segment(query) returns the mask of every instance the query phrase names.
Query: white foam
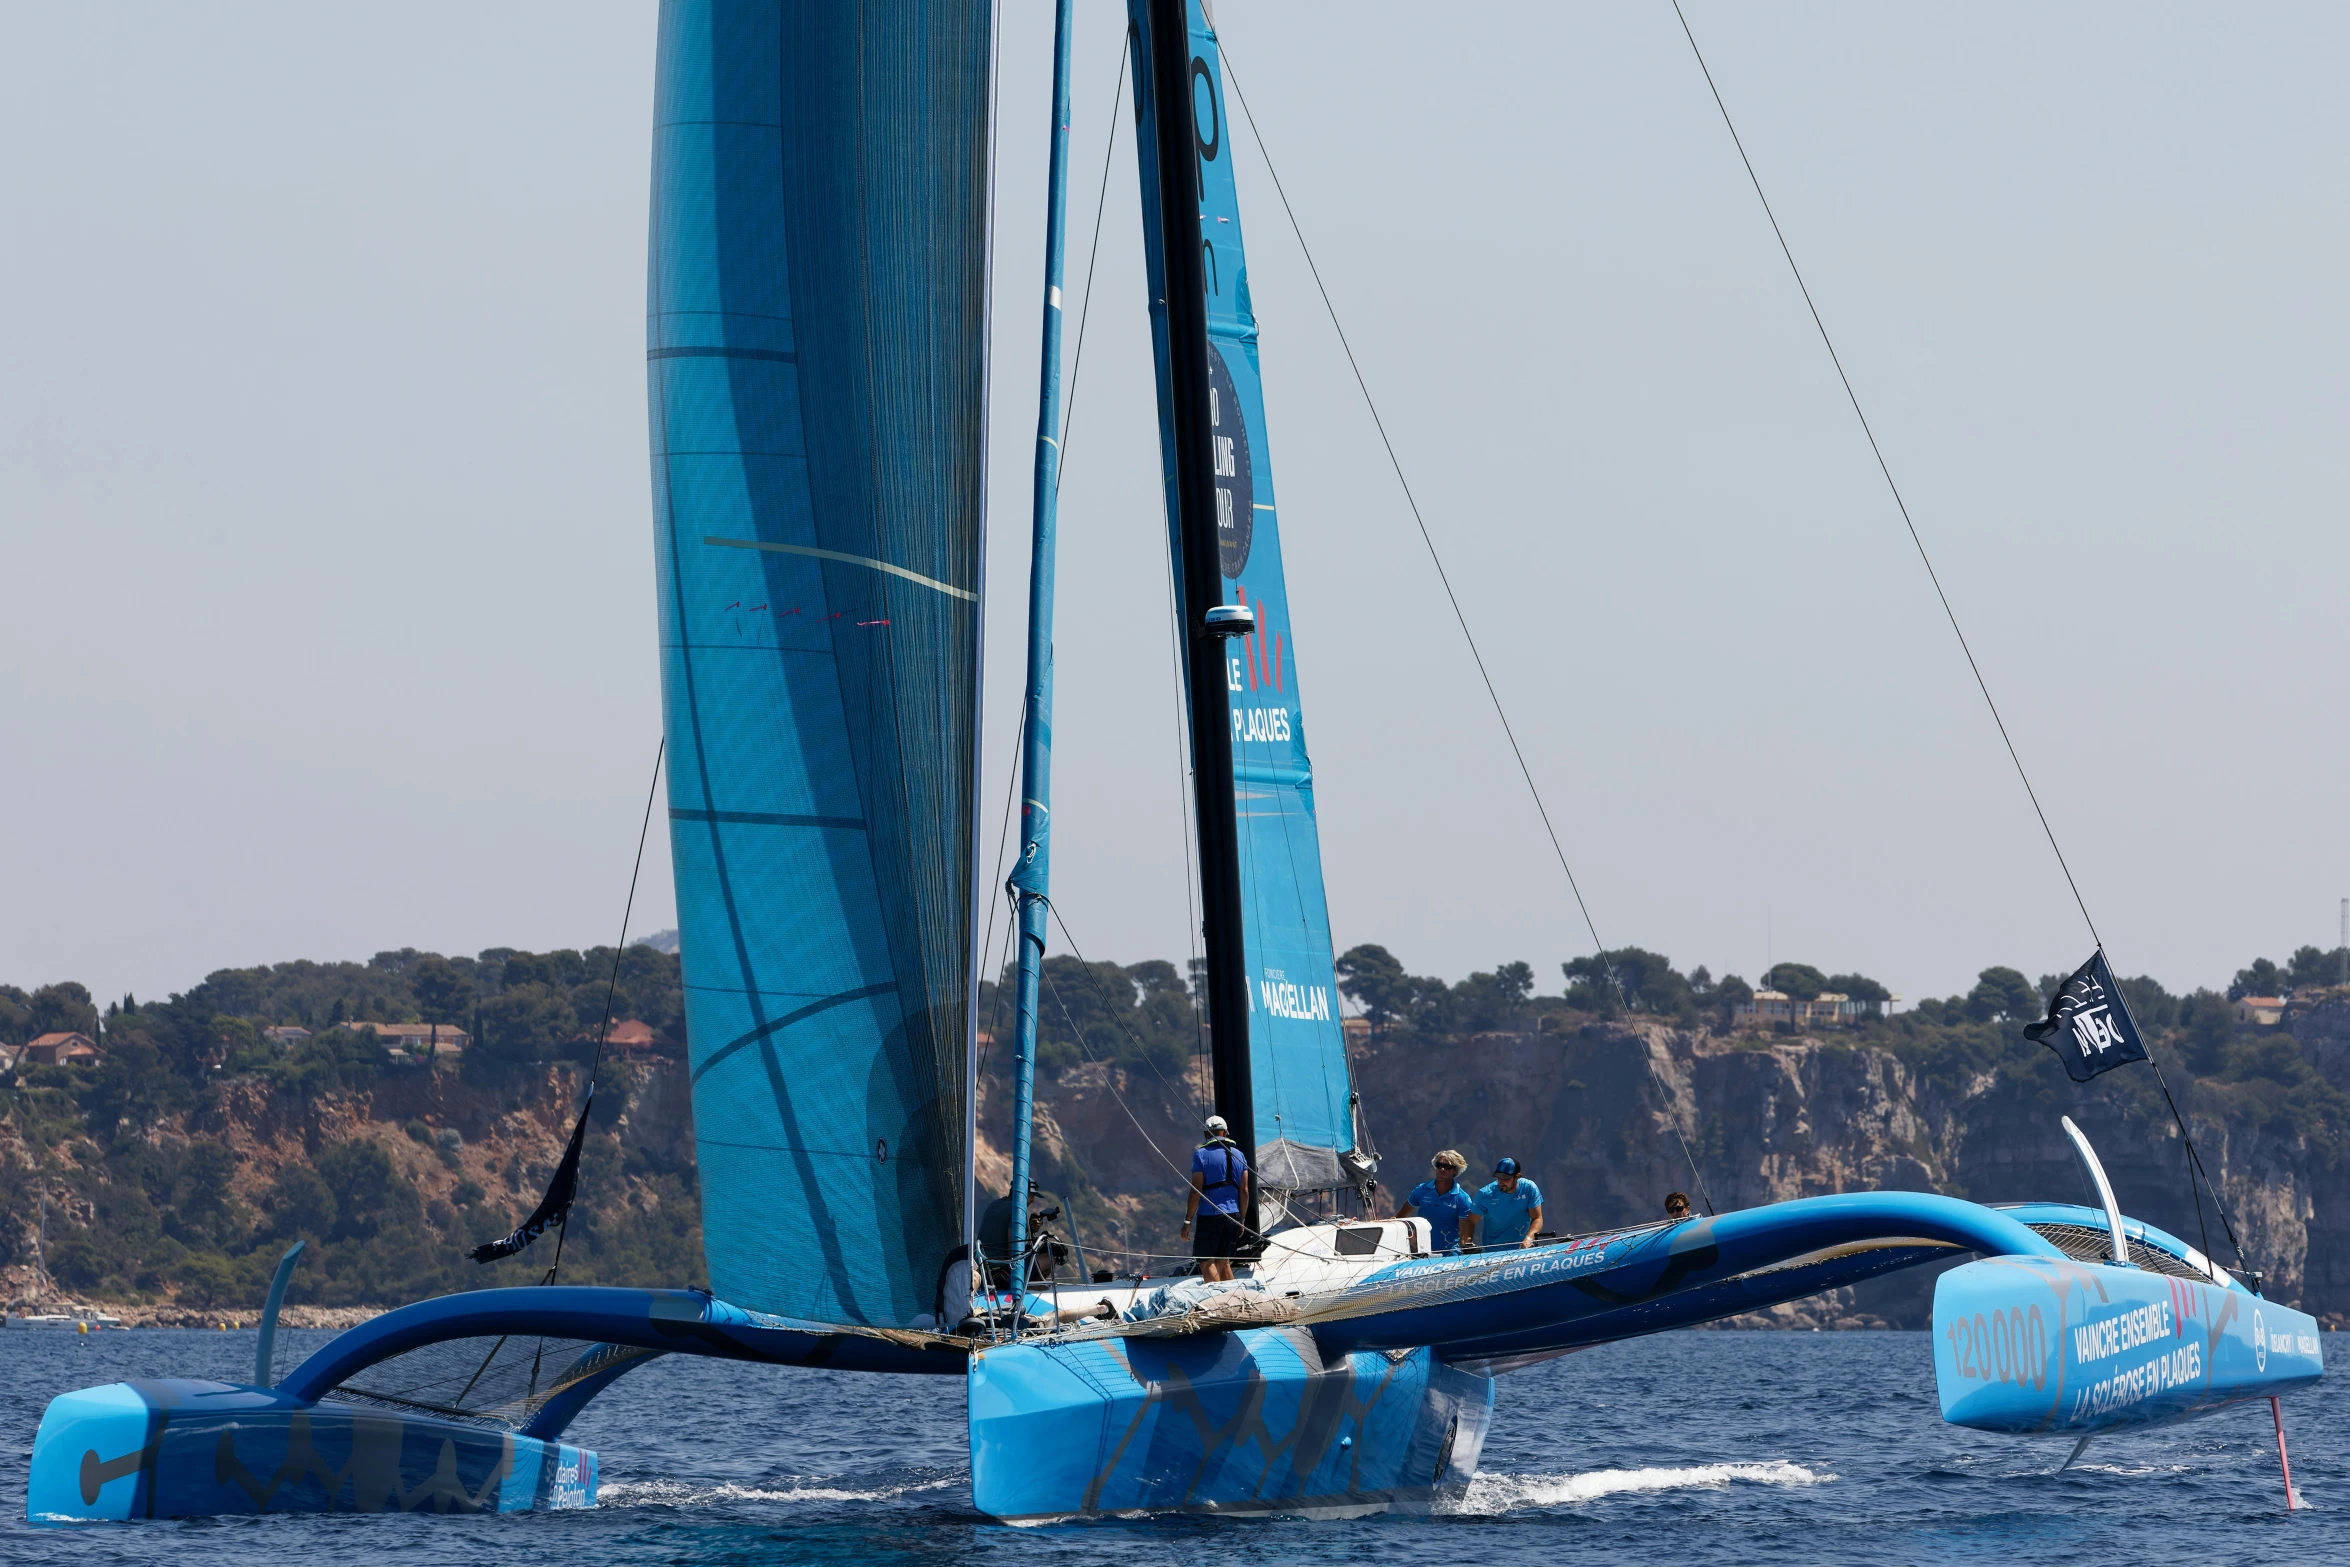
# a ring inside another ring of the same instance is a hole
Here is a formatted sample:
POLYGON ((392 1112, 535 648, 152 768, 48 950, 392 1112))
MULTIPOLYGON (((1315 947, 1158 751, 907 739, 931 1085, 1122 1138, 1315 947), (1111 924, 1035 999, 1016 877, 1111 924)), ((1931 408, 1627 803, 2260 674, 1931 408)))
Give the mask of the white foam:
POLYGON ((605 1482, 598 1488, 599 1507, 659 1506, 694 1507, 740 1502, 880 1502, 918 1493, 949 1488, 963 1482, 959 1475, 870 1488, 852 1488, 826 1482, 821 1478, 791 1479, 764 1485, 719 1484, 697 1485, 671 1479, 605 1482))
POLYGON ((1736 1483, 1799 1487, 1832 1482, 1839 1477, 1784 1460, 1772 1460, 1549 1475, 1478 1474, 1457 1510, 1468 1514, 1492 1514, 1521 1509, 1581 1504, 1617 1494, 1696 1489, 1722 1489, 1736 1483))

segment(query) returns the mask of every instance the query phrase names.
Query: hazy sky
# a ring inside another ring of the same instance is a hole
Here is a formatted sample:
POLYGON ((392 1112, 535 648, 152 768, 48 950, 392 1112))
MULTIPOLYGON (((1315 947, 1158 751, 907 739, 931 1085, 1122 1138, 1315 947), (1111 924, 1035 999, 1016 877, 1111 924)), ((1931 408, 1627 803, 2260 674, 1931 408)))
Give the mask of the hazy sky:
MULTIPOLYGON (((649 4, 123 6, 0 7, 0 297, 10 301, 0 402, 1 979, 161 993, 229 964, 612 939, 658 732, 641 321, 654 18, 649 4)), ((1981 966, 2070 967, 2090 945, 1668 6, 1280 6, 1224 1, 1224 39, 1607 939, 1754 976, 1772 956, 1873 973, 1910 998, 1963 988, 1981 966)), ((2119 966, 2187 986, 2334 934, 2350 875, 2342 610, 2350 14, 2332 7, 1734 5, 1693 0, 1689 14, 2119 966)), ((1381 941, 1423 973, 1533 961, 1549 989, 1586 938, 1246 132, 1236 135, 1303 686, 1338 942, 1381 941)), ((1118 133, 1063 496, 1055 872, 1061 909, 1092 957, 1181 956, 1187 944, 1178 753, 1131 124, 1118 133)), ((998 165, 988 780, 1002 801, 1020 676, 1051 10, 1005 7, 998 165)), ((1081 291, 1125 10, 1081 0, 1074 132, 1071 303, 1081 291)), ((635 928, 674 922, 658 828, 635 928)))

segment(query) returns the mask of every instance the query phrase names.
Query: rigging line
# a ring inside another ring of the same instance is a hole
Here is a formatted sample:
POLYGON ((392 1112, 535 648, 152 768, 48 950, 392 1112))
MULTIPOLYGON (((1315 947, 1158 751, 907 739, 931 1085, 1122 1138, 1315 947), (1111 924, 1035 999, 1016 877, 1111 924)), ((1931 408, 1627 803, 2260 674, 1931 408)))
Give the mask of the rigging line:
MULTIPOLYGON (((1366 405, 1476 667, 1610 984, 1627 1016, 1632 1009, 1532 774, 1429 530, 1332 301, 1223 44, 1219 36, 1218 47, 1226 78, 1230 80, 1251 132, 1366 405)), ((1675 1115, 1667 1116, 1709 1215, 1717 1210, 1675 1115)), ((1670 1107, 1670 1096, 1644 1048, 1650 1077, 1670 1107)))
MULTIPOLYGON (((1675 14, 1791 272, 1920 559, 2050 847, 2099 953, 2104 951, 2103 941, 1996 703, 1886 459, 1768 198, 1679 0, 1672 0, 1675 14)), ((2209 1175, 2159 1067, 2149 1051, 2162 1092, 2178 1126, 2189 1160, 2192 1180, 2198 1173, 2209 1187, 2240 1264, 2245 1260, 2221 1195, 2209 1175)))
POLYGON ((2064 877, 2096 945, 2102 949, 2102 940, 1972 650, 1966 639, 1914 521, 1788 243, 1694 35, 1679 0, 1672 0, 1674 10, 1739 156, 1858 421, 1936 593, 2064 877))
MULTIPOLYGON (((586 1097, 579 1113, 585 1117, 592 1102, 608 1031, 620 963, 626 949, 626 936, 633 912, 633 899, 641 874, 642 855, 649 835, 649 823, 665 756, 666 734, 657 743, 656 760, 648 793, 621 929, 615 956, 586 1097)), ((568 1227, 569 1206, 557 1223, 557 1243, 550 1268, 541 1283, 552 1286, 558 1274, 568 1227)), ((509 1339, 502 1334, 457 1397, 460 1404, 509 1339)), ((533 1360, 532 1384, 534 1389, 545 1342, 542 1336, 533 1360)))
MULTIPOLYGON (((1192 1083, 1210 1083, 1212 1076, 1206 1014, 1197 994, 1205 959, 1202 949, 1204 927, 1196 895, 1200 868, 1193 838, 1192 799, 1193 772, 1188 737, 1187 681, 1174 552, 1168 552, 1163 582, 1166 588, 1172 680, 1173 736, 1177 756, 1178 814, 1185 852, 1184 872, 1187 924, 1187 964, 1184 976, 1186 994, 1191 998, 1194 1021, 1193 1059, 1187 1072, 1192 1083)), ((1204 1115, 1208 1106, 1194 1094, 1191 1101, 1195 1115, 1204 1115)))
MULTIPOLYGON (((1098 249, 1106 206, 1106 191, 1118 130, 1118 114, 1127 68, 1127 48, 1121 34, 1118 77, 1110 112, 1111 131, 1104 158, 1085 284, 1081 295, 1080 328, 1076 339, 1058 444, 1059 458, 1055 464, 1054 493, 1057 498, 1066 470, 1066 451, 1075 413, 1098 249)), ((1007 791, 1004 823, 1000 831, 995 884, 1002 885, 1001 867, 1008 842, 1011 807, 1019 781, 1027 711, 1023 701, 1007 791)), ((977 1065, 983 1075, 996 1035, 1002 1007, 1001 968, 999 964, 997 1005, 991 1018, 989 1046, 977 1065)), ((992 947, 996 906, 991 900, 986 934, 980 947, 983 952, 992 947)), ((1013 941, 1008 933, 1006 944, 1007 953, 1013 941)))
MULTIPOLYGON (((1208 1082, 1211 1075, 1206 1017, 1194 991, 1203 954, 1201 949, 1203 930, 1196 897, 1198 866, 1193 839, 1190 754, 1187 739, 1186 673, 1183 664, 1183 642, 1175 579, 1175 559, 1170 551, 1164 580, 1167 590, 1174 717, 1173 734, 1177 754, 1178 812, 1185 852, 1184 879, 1187 920, 1187 963, 1184 979, 1194 1018, 1193 1069, 1188 1075, 1194 1083, 1208 1082)), ((1195 1114, 1204 1114, 1204 1103, 1194 1094, 1191 1102, 1195 1114)))
MULTIPOLYGON (((657 745, 656 760, 649 786, 621 928, 607 988, 607 994, 589 1079, 587 1096, 579 1114, 586 1115, 592 1105, 609 1030, 621 962, 626 950, 627 933, 633 914, 633 900, 641 875, 642 858, 649 835, 650 818, 658 791, 666 743, 665 733, 657 745)), ((558 1240, 545 1283, 552 1285, 559 1271, 570 1209, 567 1205, 558 1224, 558 1240)), ((537 1367, 534 1359, 534 1383, 537 1367)))
MULTIPOLYGON (((2196 1161, 2191 1143, 2187 1149, 2189 1161, 2190 1191, 2196 1210, 2199 1240, 2207 1264, 2212 1256, 2202 1203, 2202 1192, 2196 1181, 2196 1161)), ((2157 1063, 2149 1051, 2148 1062, 2155 1065, 2158 1084, 2164 1089, 2166 1101, 2170 1100, 2168 1090, 2157 1063)), ((2243 1262, 2241 1247, 2236 1245, 2239 1263, 2243 1262)), ((2223 1227, 2228 1224, 2223 1212, 2223 1227)), ((2234 1239, 2231 1227, 2230 1236, 2233 1245, 2234 1239)), ((2174 1116, 2176 1117, 2176 1107, 2173 1103, 2174 1116)))
MULTIPOLYGON (((1121 34, 1117 82, 1110 111, 1110 136, 1105 151, 1084 289, 1081 294, 1080 329, 1076 339, 1058 444, 1059 458, 1055 463, 1054 492, 1056 498, 1065 476, 1067 446, 1076 408, 1091 297, 1106 204, 1106 189, 1114 154, 1127 65, 1127 46, 1121 34)), ((1008 780, 1004 823, 1000 831, 995 883, 1002 885, 1001 869, 1008 840, 1012 801, 1017 794, 1027 711, 1023 701, 1019 730, 1015 738, 1011 776, 1008 780)), ((977 1065, 983 1075, 997 1035, 1003 1001, 1000 964, 995 978, 998 986, 997 1004, 991 1016, 989 1048, 977 1065)), ((983 952, 992 947, 996 907, 991 900, 987 932, 980 947, 983 952)), ((1008 955, 1014 936, 1008 931, 1005 946, 1008 955)))
MULTIPOLYGON (((1001 1024, 1007 989, 1003 979, 1004 971, 1012 966, 1012 950, 1018 935, 1016 920, 1007 920, 1004 940, 998 951, 998 960, 993 970, 995 994, 994 1004, 990 1010, 987 1043, 981 1050, 975 1068, 975 1077, 984 1078, 992 1055, 993 1046, 1001 1036, 1001 1024)), ((1016 905, 1018 895, 1006 887, 1004 894, 1007 906, 1016 905)))
MULTIPOLYGON (((2192 1191, 2194 1175, 2200 1174, 2204 1183, 2211 1188, 2214 1204, 2238 1261, 2239 1272, 2248 1269, 2248 1262, 2223 1200, 2186 1128, 2183 1118, 2171 1094, 2157 1058, 2149 1051, 2146 1059, 2154 1068, 2158 1084, 2180 1130, 2190 1164, 2192 1191)), ((2196 1201, 2199 1231, 2206 1260, 2212 1257, 2207 1234, 2204 1230, 2200 1194, 2196 1194, 2196 1201)))
MULTIPOLYGON (((1098 249, 1104 223, 1107 184, 1113 163, 1130 52, 1126 35, 1121 35, 1119 50, 1120 65, 1110 109, 1110 133, 1105 149, 1084 289, 1081 295, 1080 326, 1072 358, 1069 393, 1061 431, 1061 462, 1055 466, 1055 494, 1065 478, 1068 441, 1073 424, 1090 312, 1090 293, 1098 268, 1098 249)), ((1193 859, 1189 813, 1181 809, 1186 856, 1187 937, 1192 958, 1198 958, 1198 921, 1190 869, 1193 859)), ((1178 637, 1175 654, 1178 683, 1176 738, 1179 760, 1184 755, 1183 708, 1180 692, 1182 670, 1178 637)), ((1195 1054, 1205 1054, 1204 1025, 1195 1004, 1195 1054)), ((1169 604, 1171 628, 1179 618, 1174 602, 1170 559, 1169 604)), ((1187 1086, 1185 1094, 1197 1111, 1200 1103, 1187 1086)), ((1184 977, 1187 993, 1193 978, 1188 971, 1184 977)))
MULTIPOLYGON (((1190 1173, 1174 1164, 1150 1135, 1119 1090, 1113 1078, 1105 1076, 1105 1085, 1154 1154, 1178 1176, 1181 1190, 1189 1190, 1190 1173)), ((1040 968, 1040 975, 1044 980, 1081 1050, 1090 1061, 1096 1059, 1082 1032, 1078 1027, 1049 972, 1040 968)))
POLYGON ((626 949, 626 936, 633 913, 633 900, 641 875, 642 858, 649 835, 649 823, 658 789, 666 742, 665 734, 657 745, 656 759, 645 808, 620 934, 609 979, 602 1021, 599 1026, 597 1048, 590 1074, 591 1096, 606 1045, 622 956, 626 949))
POLYGON ((1074 418, 1077 391, 1090 312, 1090 293, 1095 274, 1106 203, 1106 193, 1119 125, 1119 113, 1128 64, 1127 37, 1121 33, 1119 49, 1119 72, 1110 110, 1110 138, 1106 145, 1084 290, 1081 296, 1080 325, 1072 358, 1070 379, 1060 433, 1060 458, 1055 467, 1054 492, 1057 497, 1066 469, 1067 444, 1074 418))
MULTIPOLYGON (((2199 1240, 2206 1261, 2212 1256, 2201 1200, 2201 1191, 2196 1182, 2196 1175, 2200 1162, 2190 1141, 2186 1141, 2186 1149, 2189 1163, 2190 1189, 2196 1208, 2199 1240)), ((2149 1051, 2147 1059, 2155 1068, 2158 1083, 2176 1119, 2178 1112, 2156 1060, 2149 1051)), ((2223 1209, 2221 1213, 2223 1224, 2238 1258, 2239 1267, 2246 1265, 2243 1252, 2223 1209)))
POLYGON ((1174 1084, 1169 1083, 1152 1060, 1142 1039, 1118 1017, 1089 960, 1085 959, 1058 912, 1057 904, 1047 898, 1046 903, 1048 911, 1086 973, 1098 998, 1115 1026, 1133 1042, 1138 1052, 1165 1089, 1171 1094, 1179 1092, 1174 1084))
MULTIPOLYGON (((992 886, 1003 887, 1002 867, 1008 846, 1011 813, 1022 769, 1021 761, 1027 715, 1027 704, 1023 701, 1014 739, 1003 818, 999 828, 999 845, 992 886)), ((979 951, 983 954, 993 947, 996 904, 991 898, 987 923, 979 951)), ((995 977, 999 987, 999 1009, 1001 972, 1000 965, 995 977)), ((985 1055, 978 1064, 978 1071, 985 1072, 985 1055)), ((990 1051, 995 1037, 991 1026, 990 1051)), ((989 976, 974 976, 975 983, 989 976)))

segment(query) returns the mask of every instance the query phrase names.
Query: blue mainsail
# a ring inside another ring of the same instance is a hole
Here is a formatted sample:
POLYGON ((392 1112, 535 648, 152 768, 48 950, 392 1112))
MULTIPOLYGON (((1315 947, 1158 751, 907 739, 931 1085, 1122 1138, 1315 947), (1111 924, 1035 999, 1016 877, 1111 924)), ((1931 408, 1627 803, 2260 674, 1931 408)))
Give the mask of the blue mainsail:
POLYGON ((676 0, 661 7, 649 280, 648 383, 669 795, 707 1258, 713 1290, 741 1306, 818 1321, 892 1325, 929 1312, 945 1257, 963 1236, 983 494, 990 18, 985 1, 835 5, 676 0))
MULTIPOLYGON (((1320 1190, 1359 1184, 1361 1173, 1341 1158, 1355 1151, 1354 1123, 1299 686, 1299 655, 1283 571, 1279 520, 1266 435, 1257 329, 1250 299, 1219 50, 1198 0, 1188 6, 1194 146, 1209 343, 1208 365, 1221 562, 1231 598, 1255 611, 1256 631, 1234 642, 1226 659, 1250 1005, 1250 1057, 1260 1178, 1271 1189, 1320 1190)), ((1162 451, 1170 470, 1175 460, 1164 306, 1154 301, 1153 318, 1162 401, 1162 451)), ((1144 200, 1153 277, 1161 276, 1156 201, 1144 200)), ((1148 31, 1145 0, 1129 0, 1136 34, 1148 31)), ((1142 160, 1146 191, 1155 187, 1155 169, 1147 149, 1142 160)), ((1182 555, 1170 512, 1170 544, 1179 573, 1182 555)), ((1150 92, 1149 77, 1138 59, 1135 74, 1142 92, 1150 92)))

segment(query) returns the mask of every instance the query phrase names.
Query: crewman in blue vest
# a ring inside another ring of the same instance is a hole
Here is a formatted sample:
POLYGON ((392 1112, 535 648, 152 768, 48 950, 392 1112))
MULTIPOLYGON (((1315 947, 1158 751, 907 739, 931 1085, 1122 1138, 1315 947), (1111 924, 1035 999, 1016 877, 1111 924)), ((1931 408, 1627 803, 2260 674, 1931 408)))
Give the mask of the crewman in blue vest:
POLYGON ((1461 1246, 1461 1221, 1469 1215, 1474 1235, 1473 1198, 1457 1184, 1467 1162, 1456 1150, 1444 1149, 1432 1158, 1432 1178, 1417 1185, 1397 1211, 1399 1219, 1419 1215, 1429 1220, 1432 1250, 1439 1254, 1459 1253, 1461 1246))
POLYGON ((1248 1160, 1229 1136, 1228 1123, 1219 1115, 1210 1115, 1203 1126, 1206 1141, 1194 1151, 1186 1218, 1180 1233, 1191 1237, 1200 1278, 1225 1283, 1233 1278, 1232 1263, 1243 1239, 1249 1177, 1248 1160))

